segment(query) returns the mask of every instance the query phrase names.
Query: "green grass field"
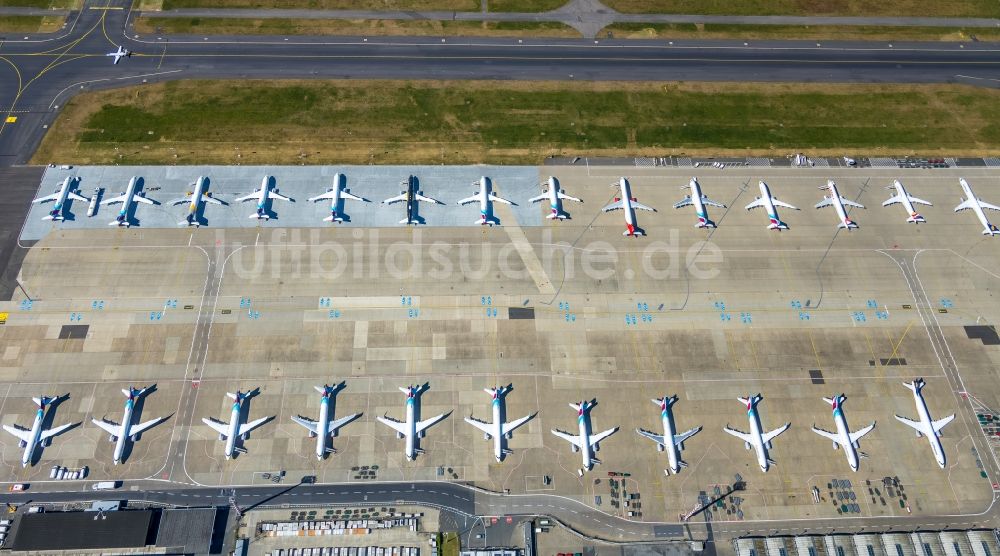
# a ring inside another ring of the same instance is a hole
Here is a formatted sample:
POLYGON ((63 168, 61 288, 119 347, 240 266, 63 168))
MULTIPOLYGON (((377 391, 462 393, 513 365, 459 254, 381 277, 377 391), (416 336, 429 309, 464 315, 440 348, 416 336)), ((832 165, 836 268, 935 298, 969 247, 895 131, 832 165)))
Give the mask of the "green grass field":
POLYGON ((45 9, 73 9, 77 8, 82 4, 82 0, 0 0, 0 7, 27 7, 45 9))
POLYGON ((479 0, 163 0, 163 9, 194 8, 260 8, 325 9, 388 10, 434 10, 457 11, 479 11, 481 8, 479 0))
POLYGON ((174 34, 205 34, 314 35, 355 35, 384 36, 388 35, 427 36, 495 36, 556 37, 579 38, 580 34, 574 29, 560 23, 452 21, 404 20, 362 20, 358 21, 317 19, 254 19, 232 18, 162 18, 140 17, 135 20, 135 31, 145 34, 157 33, 174 34))
POLYGON ((556 9, 567 3, 570 0, 487 0, 487 6, 489 11, 494 12, 542 12, 556 9))
POLYGON ((0 32, 33 33, 47 33, 56 31, 61 27, 64 20, 64 17, 48 16, 0 16, 0 32))
POLYGON ((975 38, 982 41, 1000 41, 1000 28, 958 28, 859 26, 817 26, 761 25, 693 24, 667 24, 617 23, 604 28, 599 34, 602 38, 610 32, 616 38, 645 39, 682 39, 686 38, 709 39, 758 39, 855 40, 965 41, 975 38))
POLYGON ((238 151, 240 163, 538 163, 548 154, 611 155, 705 153, 785 154, 801 149, 813 153, 855 151, 879 153, 1000 153, 1000 90, 959 86, 899 86, 841 85, 566 83, 349 81, 330 82, 182 81, 79 95, 66 106, 34 159, 39 163, 232 163, 238 151))
POLYGON ((862 0, 603 0, 604 4, 622 13, 650 13, 754 15, 833 15, 866 16, 927 16, 950 17, 1000 17, 1000 3, 995 0, 937 0, 930 2, 923 0, 892 0, 877 2, 862 0))

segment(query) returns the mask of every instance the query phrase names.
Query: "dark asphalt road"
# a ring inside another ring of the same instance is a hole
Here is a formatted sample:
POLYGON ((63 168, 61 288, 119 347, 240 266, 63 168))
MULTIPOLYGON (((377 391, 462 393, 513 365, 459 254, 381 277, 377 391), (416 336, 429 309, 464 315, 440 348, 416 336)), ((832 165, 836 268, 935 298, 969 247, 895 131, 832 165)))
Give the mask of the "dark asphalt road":
POLYGON ((119 87, 145 82, 197 78, 372 78, 558 80, 676 80, 809 82, 928 83, 962 82, 985 86, 1000 86, 1000 52, 986 43, 928 43, 916 44, 850 43, 768 42, 745 45, 732 41, 640 42, 567 40, 487 39, 394 38, 156 37, 124 38, 129 2, 113 0, 110 10, 96 8, 105 4, 90 1, 81 13, 71 15, 72 27, 59 38, 38 42, 0 42, 0 107, 9 108, 18 122, 0 126, 0 166, 27 162, 61 105, 81 90, 119 87), (137 53, 116 66, 104 55, 120 43, 137 53))

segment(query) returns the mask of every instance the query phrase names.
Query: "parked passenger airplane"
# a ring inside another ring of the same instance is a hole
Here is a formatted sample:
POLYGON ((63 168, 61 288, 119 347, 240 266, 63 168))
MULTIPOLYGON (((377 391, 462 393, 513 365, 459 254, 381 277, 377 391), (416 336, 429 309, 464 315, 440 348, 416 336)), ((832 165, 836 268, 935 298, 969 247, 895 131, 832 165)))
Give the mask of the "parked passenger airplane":
POLYGON ((754 201, 746 205, 745 209, 749 211, 754 208, 760 207, 764 207, 768 214, 770 221, 767 229, 778 230, 785 230, 789 228, 779 217, 775 207, 780 206, 794 210, 799 210, 798 208, 790 204, 781 201, 771 195, 768 185, 764 181, 759 181, 760 196, 754 201))
POLYGON ((623 210, 625 219, 626 229, 623 235, 632 237, 644 235, 644 230, 637 226, 635 216, 634 209, 638 209, 656 212, 654 208, 645 205, 638 202, 632 196, 628 179, 623 177, 616 183, 610 186, 620 188, 620 197, 615 197, 614 202, 604 207, 601 211, 606 212, 619 209, 623 210))
POLYGON ((817 428, 814 424, 812 430, 816 433, 829 439, 833 442, 833 449, 843 447, 849 464, 852 470, 856 472, 859 466, 859 457, 868 457, 864 452, 858 452, 860 438, 871 432, 875 427, 875 421, 870 425, 852 433, 847 423, 843 410, 843 404, 847 395, 841 394, 832 398, 822 398, 832 406, 833 416, 836 426, 836 433, 817 428))
POLYGON ((173 200, 168 204, 175 205, 183 203, 188 203, 188 213, 185 220, 178 222, 178 225, 183 225, 200 227, 200 222, 198 218, 198 212, 202 201, 209 203, 220 205, 225 205, 227 204, 213 197, 211 193, 207 191, 207 178, 202 176, 190 185, 194 186, 194 190, 188 193, 185 197, 173 200))
POLYGON ((292 420, 309 430, 309 436, 317 438, 315 453, 318 460, 323 460, 327 454, 337 452, 332 446, 328 446, 329 438, 337 436, 338 429, 361 416, 361 412, 334 420, 334 409, 330 406, 334 405, 334 396, 341 389, 345 387, 345 382, 333 386, 327 385, 314 387, 321 395, 320 409, 318 421, 299 416, 291 416, 292 420))
POLYGON ((121 390, 127 399, 125 403, 123 416, 120 424, 104 419, 92 419, 93 423, 108 433, 110 441, 115 442, 113 458, 113 463, 117 465, 122 462, 127 440, 134 442, 141 433, 165 421, 166 417, 154 419, 136 425, 132 425, 134 405, 137 400, 156 386, 155 385, 137 390, 131 387, 121 390))
POLYGON ((592 426, 590 418, 590 412, 597 403, 596 398, 590 402, 582 401, 578 404, 570 403, 570 407, 577 411, 578 435, 573 435, 557 429, 551 431, 554 435, 567 441, 571 444, 573 452, 580 452, 583 466, 582 471, 590 471, 595 464, 601 464, 600 460, 593 456, 593 452, 599 451, 599 443, 619 430, 618 426, 595 435, 592 434, 592 426))
POLYGON ((37 406, 34 422, 30 430, 14 424, 10 425, 3 425, 3 429, 19 439, 19 446, 24 449, 21 461, 22 467, 26 467, 30 464, 35 451, 39 446, 46 447, 51 444, 51 438, 79 425, 81 423, 72 423, 63 425, 46 430, 43 427, 47 407, 60 398, 44 397, 32 399, 37 406))
POLYGON ((424 220, 418 214, 418 206, 419 202, 427 202, 435 204, 445 204, 440 201, 423 195, 418 188, 418 181, 416 176, 411 175, 400 184, 406 186, 406 190, 401 192, 399 196, 394 197, 381 201, 385 204, 391 204, 402 201, 406 201, 406 217, 402 220, 398 222, 401 224, 412 224, 417 225, 423 223, 424 220))
POLYGON ((1000 230, 987 219, 984 209, 996 210, 1000 210, 1000 207, 984 202, 975 195, 967 181, 963 178, 959 178, 960 184, 966 196, 962 203, 955 208, 955 212, 971 209, 975 214, 984 228, 981 234, 993 236, 1000 233, 1000 230))
POLYGON ((516 204, 506 199, 501 198, 492 192, 492 183, 490 178, 483 176, 478 181, 473 183, 473 185, 478 185, 479 189, 477 193, 470 197, 458 201, 459 206, 474 202, 478 202, 480 206, 480 219, 474 223, 482 225, 499 225, 500 221, 493 215, 492 202, 499 202, 510 205, 516 204))
POLYGON ((117 65, 123 57, 130 57, 133 53, 119 45, 116 51, 106 54, 106 56, 114 58, 113 65, 117 65))
POLYGON ((899 180, 894 180, 892 185, 888 186, 887 189, 895 189, 897 194, 882 203, 884 207, 899 203, 904 207, 908 214, 907 222, 912 223, 919 223, 926 221, 913 207, 913 203, 931 206, 933 204, 925 200, 913 197, 908 193, 899 180))
POLYGON ((399 421, 387 416, 375 417, 378 421, 396 430, 397 438, 406 438, 404 454, 407 460, 414 461, 417 454, 424 453, 419 446, 419 439, 425 437, 425 431, 451 414, 451 411, 423 421, 418 421, 419 411, 416 405, 420 394, 428 388, 427 384, 418 386, 398 387, 406 395, 405 410, 405 421, 399 421))
POLYGON ((343 187, 344 175, 340 173, 336 173, 333 179, 333 186, 325 193, 308 199, 308 201, 313 202, 326 199, 330 200, 330 215, 323 220, 327 222, 344 222, 343 210, 341 205, 344 199, 349 199, 364 202, 371 202, 366 199, 357 196, 350 193, 343 187))
POLYGON ((89 199, 80 195, 72 190, 77 180, 72 177, 67 177, 53 194, 37 198, 32 201, 32 204, 36 204, 51 201, 56 201, 50 213, 41 219, 46 220, 61 221, 65 220, 64 210, 67 199, 70 199, 82 202, 89 202, 89 199))
POLYGON ((758 464, 763 472, 767 472, 769 466, 776 463, 769 458, 768 451, 772 446, 771 441, 790 427, 790 422, 769 432, 764 433, 756 407, 763 398, 758 394, 748 398, 740 397, 739 401, 746 406, 748 419, 750 427, 750 433, 744 433, 727 426, 722 430, 744 441, 747 450, 755 449, 758 464))
POLYGON ((118 196, 104 200, 101 204, 108 205, 117 203, 121 203, 122 207, 115 220, 109 223, 109 225, 116 225, 120 227, 129 227, 128 213, 132 206, 133 202, 137 202, 152 205, 158 204, 154 201, 145 197, 142 191, 137 190, 137 186, 141 181, 142 177, 134 176, 130 180, 127 189, 118 196))
POLYGON ((246 448, 236 445, 237 438, 245 441, 251 431, 271 420, 275 417, 273 416, 264 417, 248 423, 241 423, 241 415, 244 402, 259 393, 259 387, 244 394, 238 390, 235 394, 227 393, 228 397, 234 400, 231 411, 229 424, 210 417, 201 420, 218 432, 220 441, 226 441, 224 455, 227 460, 231 459, 235 453, 246 453, 246 448))
POLYGON ((912 391, 918 415, 919 421, 914 421, 895 414, 896 419, 914 429, 917 437, 926 436, 930 445, 936 461, 943 470, 946 466, 946 457, 939 439, 941 429, 955 418, 954 414, 936 421, 932 420, 924 399, 922 395, 922 390, 926 382, 921 378, 917 378, 912 382, 903 384, 912 391))
POLYGON ((579 202, 583 201, 579 199, 568 195, 562 192, 558 180, 551 175, 548 179, 548 187, 547 191, 540 195, 529 200, 532 203, 538 202, 544 199, 548 199, 550 206, 550 214, 545 218, 550 219, 566 219, 570 216, 562 210, 561 200, 566 199, 579 202))
POLYGON ((250 200, 256 200, 257 204, 255 213, 249 215, 249 218, 255 218, 259 220, 269 220, 270 216, 268 212, 268 199, 276 199, 291 202, 295 201, 290 198, 279 194, 278 189, 270 187, 272 176, 264 176, 259 189, 252 193, 235 199, 238 202, 244 202, 250 200))
POLYGON ((674 205, 675 209, 693 205, 698 219, 694 227, 701 228, 715 228, 716 224, 708 218, 707 212, 705 205, 715 206, 726 209, 726 205, 712 200, 702 193, 700 185, 696 177, 692 177, 688 185, 680 187, 681 189, 690 188, 690 193, 683 199, 674 205))
POLYGON ((506 449, 505 440, 510 439, 513 431, 533 418, 537 412, 508 423, 504 422, 505 416, 505 396, 512 389, 512 385, 484 389, 485 392, 491 395, 491 404, 493 419, 492 424, 476 419, 470 415, 464 420, 484 432, 484 439, 488 440, 493 439, 494 443, 494 456, 497 462, 502 462, 506 454, 510 454, 512 450, 506 449))
POLYGON ((841 196, 834 181, 829 179, 826 186, 822 186, 818 189, 826 189, 830 191, 830 195, 824 197, 820 202, 815 205, 817 209, 829 206, 834 206, 838 215, 840 221, 839 228, 850 230, 858 227, 856 223, 849 218, 846 212, 845 205, 864 209, 864 206, 841 196))
POLYGON ((684 448, 684 441, 702 430, 701 426, 689 430, 677 436, 671 407, 678 401, 677 395, 670 397, 665 397, 658 399, 653 399, 652 402, 660 407, 660 413, 663 435, 658 435, 640 428, 636 429, 637 433, 656 442, 658 451, 667 451, 669 468, 664 470, 666 475, 677 474, 681 467, 686 467, 687 463, 680 459, 680 453, 684 448))

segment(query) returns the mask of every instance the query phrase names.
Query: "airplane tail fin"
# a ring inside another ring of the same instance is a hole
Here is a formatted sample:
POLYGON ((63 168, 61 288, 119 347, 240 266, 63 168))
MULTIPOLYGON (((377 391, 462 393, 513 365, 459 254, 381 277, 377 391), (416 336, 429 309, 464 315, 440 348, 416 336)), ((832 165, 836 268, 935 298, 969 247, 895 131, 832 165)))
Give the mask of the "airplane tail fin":
POLYGON ((907 223, 922 223, 926 222, 923 216, 918 213, 913 213, 906 219, 907 223))
POLYGON ((325 218, 324 219, 325 222, 342 222, 343 218, 339 217, 334 214, 331 214, 331 215, 325 218))
POLYGON ((915 393, 919 393, 925 385, 924 379, 920 378, 916 378, 913 382, 907 383, 902 384, 915 393))
POLYGON ((768 224, 768 229, 773 230, 785 230, 789 229, 786 223, 777 219, 771 218, 769 226, 768 224))
POLYGON ((834 398, 824 397, 823 400, 832 406, 835 402, 834 398))
POLYGON ((716 228, 715 222, 705 217, 699 217, 695 227, 700 228, 716 228))
POLYGON ((988 228, 983 230, 982 234, 992 236, 1000 234, 1000 230, 994 224, 989 224, 988 228))

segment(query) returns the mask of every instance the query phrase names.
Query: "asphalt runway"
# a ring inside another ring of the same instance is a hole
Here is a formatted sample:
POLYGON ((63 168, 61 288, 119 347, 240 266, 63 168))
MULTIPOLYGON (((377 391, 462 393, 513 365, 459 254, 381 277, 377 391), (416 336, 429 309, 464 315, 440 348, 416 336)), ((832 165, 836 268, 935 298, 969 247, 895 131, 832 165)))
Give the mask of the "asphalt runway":
POLYGON ((669 80, 892 83, 966 83, 993 87, 1000 83, 1000 55, 990 43, 889 43, 781 41, 745 43, 734 41, 621 41, 482 39, 454 38, 275 37, 125 36, 130 3, 118 0, 109 4, 88 1, 81 13, 70 15, 68 30, 58 37, 3 41, 0 51, 0 81, 19 85, 0 88, 0 106, 9 107, 17 122, 0 125, 0 165, 26 162, 40 141, 46 126, 53 123, 60 107, 76 92, 167 80, 208 78, 261 79, 300 78, 335 79, 386 78, 419 79, 597 80, 669 80), (105 55, 120 44, 136 54, 115 66, 105 55))

